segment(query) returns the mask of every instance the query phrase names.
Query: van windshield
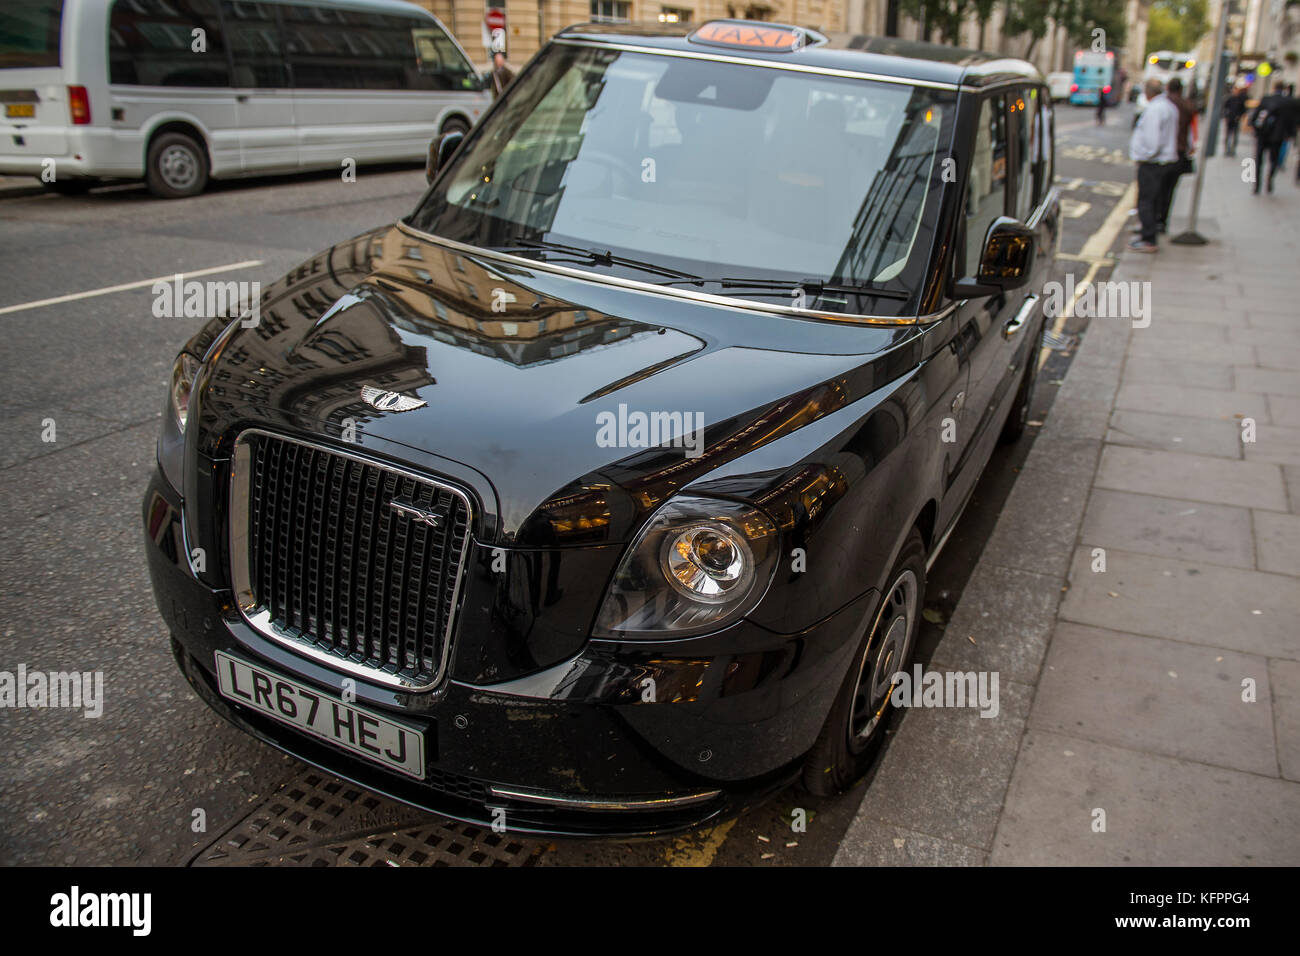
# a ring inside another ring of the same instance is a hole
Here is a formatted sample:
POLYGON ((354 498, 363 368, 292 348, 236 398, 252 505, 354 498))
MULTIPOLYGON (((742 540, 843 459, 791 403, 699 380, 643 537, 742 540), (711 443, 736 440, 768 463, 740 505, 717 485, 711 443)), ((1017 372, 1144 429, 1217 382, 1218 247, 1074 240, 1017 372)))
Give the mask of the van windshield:
POLYGON ((0 68, 56 67, 60 65, 60 34, 63 0, 23 0, 23 3, 0 3, 0 68))
MULTIPOLYGON (((620 269, 619 256, 706 278, 812 281, 883 293, 916 292, 928 260, 953 108, 953 93, 898 84, 592 47, 556 45, 534 66, 454 158, 408 223, 425 232, 481 247, 513 250, 531 244, 612 252, 614 256, 571 265, 620 269)), ((751 290, 734 283, 736 294, 771 299, 791 292, 751 290)), ((629 277, 659 282, 642 270, 629 277)))

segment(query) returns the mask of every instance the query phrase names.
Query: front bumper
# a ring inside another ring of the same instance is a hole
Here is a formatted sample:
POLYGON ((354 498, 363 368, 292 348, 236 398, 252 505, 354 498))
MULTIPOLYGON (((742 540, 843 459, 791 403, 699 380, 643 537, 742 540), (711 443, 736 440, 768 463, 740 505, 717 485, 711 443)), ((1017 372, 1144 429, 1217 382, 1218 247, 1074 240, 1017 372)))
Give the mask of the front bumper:
POLYGON ((385 712, 424 731, 429 765, 423 782, 372 763, 218 695, 214 655, 220 649, 340 696, 345 676, 269 640, 244 623, 227 592, 197 581, 186 562, 179 496, 158 473, 154 475, 143 501, 147 551, 157 605, 169 627, 178 664, 201 698, 238 727, 294 756, 374 791, 460 821, 491 827, 495 808, 504 808, 508 831, 545 835, 644 837, 677 832, 732 816, 791 782, 821 727, 877 597, 869 593, 804 633, 781 635, 744 621, 711 635, 655 645, 591 641, 564 661, 503 683, 480 684, 448 679, 431 692, 415 694, 356 680, 356 703, 385 712), (647 677, 654 679, 655 703, 642 699, 647 677))

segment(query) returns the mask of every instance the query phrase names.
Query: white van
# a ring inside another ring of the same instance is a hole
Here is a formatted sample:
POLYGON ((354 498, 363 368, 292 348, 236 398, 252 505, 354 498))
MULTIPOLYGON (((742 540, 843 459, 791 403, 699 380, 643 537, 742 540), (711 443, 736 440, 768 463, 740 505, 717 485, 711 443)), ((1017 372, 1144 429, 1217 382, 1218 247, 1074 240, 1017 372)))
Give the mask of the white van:
POLYGON ((394 161, 424 161, 430 139, 453 130, 466 131, 492 101, 467 55, 433 15, 403 0, 25 0, 0 6, 0 174, 33 174, 59 192, 82 192, 101 178, 144 179, 156 195, 171 198, 198 194, 212 178, 394 161))

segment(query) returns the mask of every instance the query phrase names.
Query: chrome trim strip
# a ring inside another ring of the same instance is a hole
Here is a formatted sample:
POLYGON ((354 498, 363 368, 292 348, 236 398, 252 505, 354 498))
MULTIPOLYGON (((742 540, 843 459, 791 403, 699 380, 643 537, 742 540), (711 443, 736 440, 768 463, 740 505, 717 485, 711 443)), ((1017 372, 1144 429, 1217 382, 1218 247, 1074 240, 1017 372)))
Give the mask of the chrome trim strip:
POLYGON ((504 263, 520 268, 551 273, 584 281, 600 283, 644 294, 670 297, 747 311, 853 324, 897 327, 930 325, 945 318, 959 305, 955 302, 937 312, 917 317, 910 316, 900 317, 821 312, 768 304, 689 290, 666 287, 619 277, 609 276, 478 247, 430 234, 399 220, 396 228, 416 238, 431 242, 462 254, 504 263))
POLYGON ((563 794, 503 786, 489 785, 489 793, 495 797, 549 805, 583 809, 623 811, 632 810, 660 810, 692 805, 710 800, 720 795, 721 790, 706 791, 678 797, 590 799, 563 794))
POLYGON ((234 600, 242 617, 254 630, 294 652, 336 670, 357 676, 370 682, 414 693, 429 691, 441 683, 448 667, 463 577, 471 540, 474 509, 470 496, 455 486, 380 459, 258 428, 248 428, 236 437, 230 468, 228 531, 234 600), (278 627, 253 592, 248 551, 250 447, 246 439, 255 435, 293 443, 368 465, 427 484, 458 497, 466 508, 468 517, 453 589, 447 627, 443 639, 438 669, 429 683, 418 684, 394 674, 335 656, 278 627))
POLYGON ((863 79, 900 85, 949 90, 960 90, 960 84, 950 82, 913 79, 867 72, 814 66, 800 63, 787 63, 741 56, 650 47, 635 44, 606 42, 574 38, 556 38, 551 41, 556 44, 588 47, 719 62, 778 69, 794 72, 858 79, 863 79))

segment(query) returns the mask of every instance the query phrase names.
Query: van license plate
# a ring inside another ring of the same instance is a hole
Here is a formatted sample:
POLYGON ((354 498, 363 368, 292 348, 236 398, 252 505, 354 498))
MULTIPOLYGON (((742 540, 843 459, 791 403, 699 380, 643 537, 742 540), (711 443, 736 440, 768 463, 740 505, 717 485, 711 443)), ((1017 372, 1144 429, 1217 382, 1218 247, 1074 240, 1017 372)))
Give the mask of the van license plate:
POLYGON ((419 730, 394 721, 371 710, 348 703, 218 650, 215 655, 220 693, 229 699, 391 769, 422 780, 425 773, 424 737, 419 730))
POLYGON ((6 105, 6 118, 35 118, 35 104, 29 103, 12 103, 6 105))

